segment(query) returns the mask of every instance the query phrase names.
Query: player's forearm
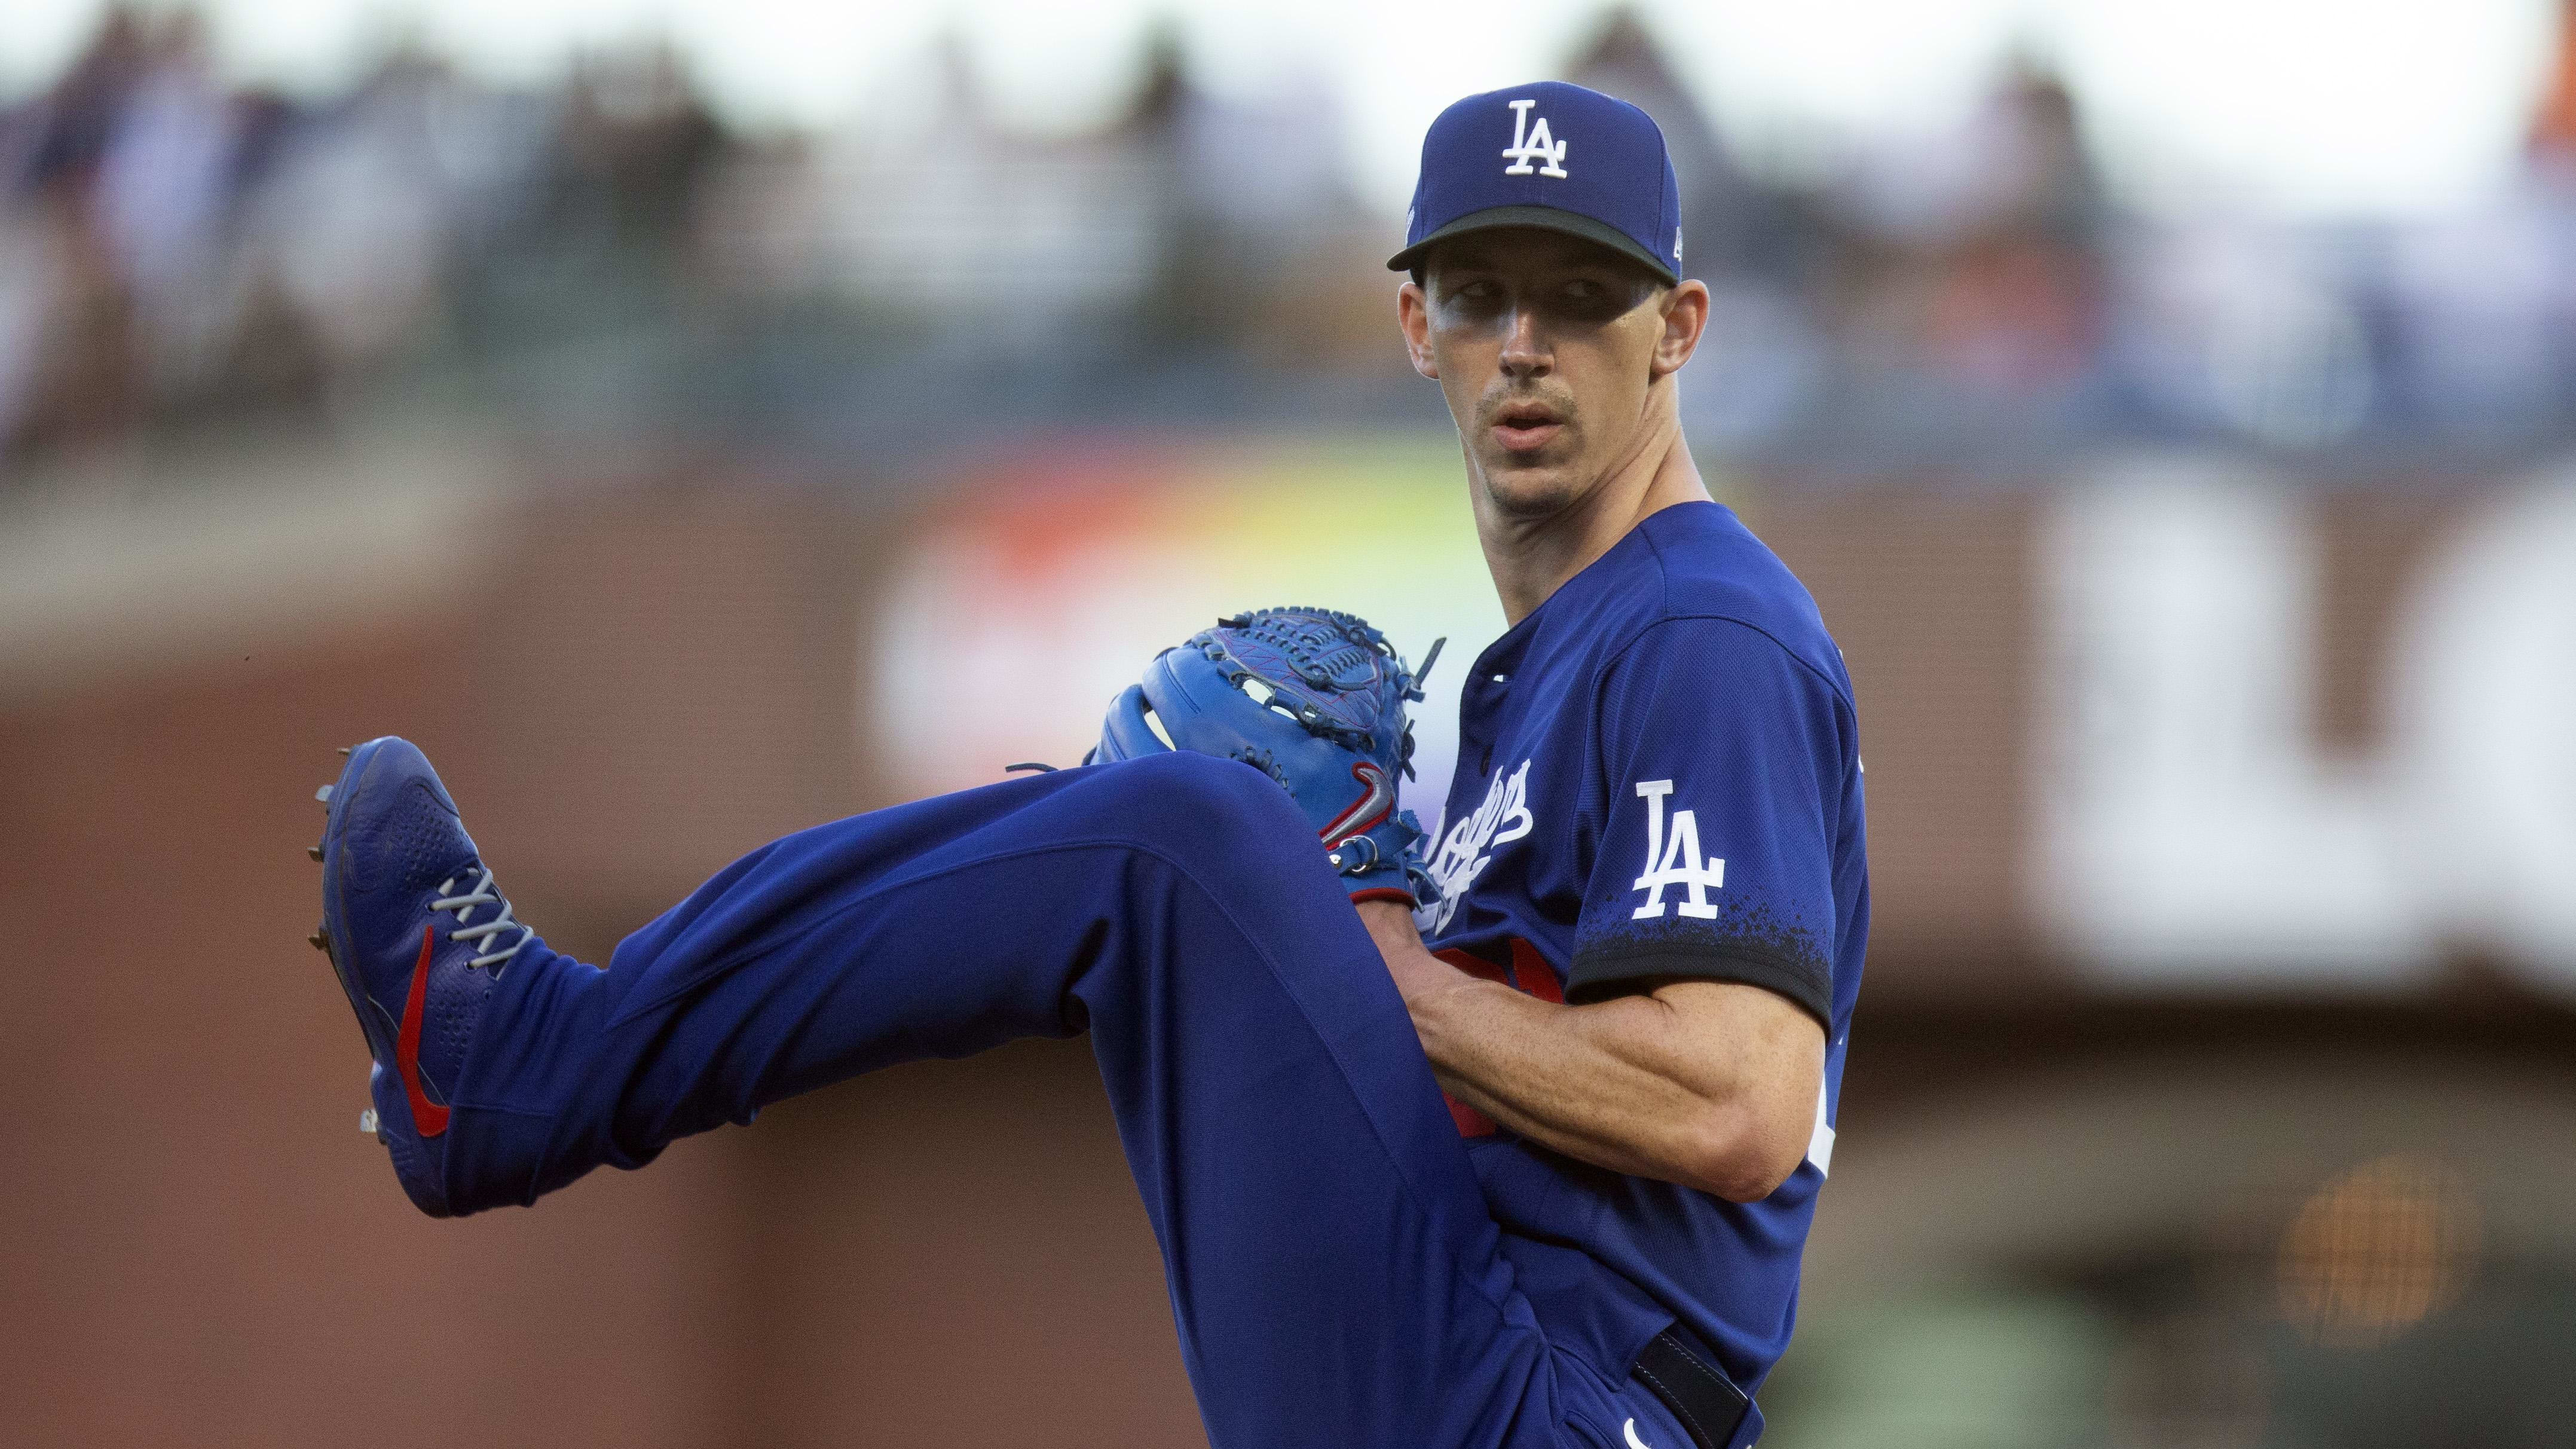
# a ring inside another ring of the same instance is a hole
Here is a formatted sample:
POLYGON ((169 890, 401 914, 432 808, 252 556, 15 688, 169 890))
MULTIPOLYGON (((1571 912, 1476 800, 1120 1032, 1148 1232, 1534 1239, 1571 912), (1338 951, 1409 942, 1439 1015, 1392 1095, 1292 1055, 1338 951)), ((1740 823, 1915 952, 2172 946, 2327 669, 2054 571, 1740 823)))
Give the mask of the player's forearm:
POLYGON ((1459 972, 1428 954, 1405 914, 1363 906, 1364 914, 1406 1001, 1442 1089, 1518 1133, 1572 1157, 1610 1170, 1671 1181, 1742 1201, 1766 1196, 1795 1165, 1795 1155, 1785 1156, 1772 1084, 1751 1079, 1755 1063, 1726 1061, 1666 1000, 1647 994, 1579 1007, 1560 1006, 1459 972))
POLYGON ((1636 1040, 1658 1028, 1645 1018, 1665 1009, 1648 996, 1577 1008, 1544 1002, 1496 983, 1463 978, 1461 987, 1418 995, 1407 1002, 1443 1090, 1527 1138, 1597 1166, 1731 1195, 1745 1192, 1740 1145, 1732 1140, 1727 1106, 1682 1083, 1670 1062, 1641 1061, 1636 1040))

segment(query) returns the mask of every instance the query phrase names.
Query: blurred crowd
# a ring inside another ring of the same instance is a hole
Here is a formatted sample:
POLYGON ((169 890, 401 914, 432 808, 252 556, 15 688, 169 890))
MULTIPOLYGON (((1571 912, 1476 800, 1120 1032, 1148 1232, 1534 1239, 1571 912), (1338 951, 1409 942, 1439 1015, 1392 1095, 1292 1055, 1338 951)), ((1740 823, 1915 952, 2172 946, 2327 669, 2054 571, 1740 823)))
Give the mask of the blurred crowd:
MULTIPOLYGON (((1124 112, 1087 134, 1032 134, 999 121, 960 46, 931 57, 901 115, 817 135, 742 134, 710 111, 679 53, 652 46, 579 58, 553 86, 520 90, 479 80, 415 46, 397 46, 339 95, 300 99, 222 82, 197 17, 118 8, 50 85, 0 104, 0 463, 126 438, 332 418, 400 401, 852 449, 948 438, 967 419, 1153 423, 1413 419, 1426 406, 1390 340, 1386 255, 1398 226, 1354 194, 1330 89, 1289 83, 1258 101, 1216 96, 1194 83, 1179 39, 1158 33, 1124 112)), ((1875 141, 1792 180, 1748 160, 1680 80, 1647 23, 1609 11, 1560 72, 1639 102, 1663 124, 1682 173, 1690 270, 1714 289, 1716 327, 1684 390, 1695 438, 1731 454, 1990 467, 2134 441, 2220 441, 2274 450, 2509 452, 2563 440, 2576 364, 2576 48, 2534 118, 2520 175, 2477 206, 2434 217, 2352 224, 2287 223, 2252 205, 2148 216, 2118 203, 2088 145, 2079 98, 2039 59, 2014 58, 1956 129, 1875 141)))
POLYGON ((691 206, 730 146, 666 53, 586 65, 553 93, 519 93, 478 84, 416 50, 392 53, 344 94, 308 103, 220 84, 197 16, 112 10, 86 49, 50 87, 0 114, 0 443, 19 451, 68 446, 162 425, 241 419, 262 422, 343 404, 406 363, 440 353, 469 356, 508 344, 507 312, 563 304, 589 314, 569 322, 585 329, 607 324, 601 273, 657 272, 625 287, 666 307, 684 294, 691 206))

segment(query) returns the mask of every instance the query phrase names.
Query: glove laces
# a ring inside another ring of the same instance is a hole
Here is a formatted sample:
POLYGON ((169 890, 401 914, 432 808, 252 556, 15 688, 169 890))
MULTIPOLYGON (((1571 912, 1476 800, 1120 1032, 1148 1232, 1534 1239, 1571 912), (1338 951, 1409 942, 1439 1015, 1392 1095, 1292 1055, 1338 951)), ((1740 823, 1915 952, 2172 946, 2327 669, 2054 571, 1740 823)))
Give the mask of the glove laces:
POLYGON ((462 876, 443 881, 439 888, 441 895, 430 904, 434 912, 454 912, 460 927, 447 935, 451 941, 474 941, 479 953, 468 962, 469 967, 496 967, 511 960, 535 935, 533 927, 513 920, 511 904, 491 888, 495 873, 487 867, 479 867, 480 878, 463 894, 450 894, 462 876), (477 907, 489 905, 497 906, 497 915, 478 924, 469 924, 477 907), (507 945, 495 948, 490 938, 509 929, 519 931, 519 938, 507 945))

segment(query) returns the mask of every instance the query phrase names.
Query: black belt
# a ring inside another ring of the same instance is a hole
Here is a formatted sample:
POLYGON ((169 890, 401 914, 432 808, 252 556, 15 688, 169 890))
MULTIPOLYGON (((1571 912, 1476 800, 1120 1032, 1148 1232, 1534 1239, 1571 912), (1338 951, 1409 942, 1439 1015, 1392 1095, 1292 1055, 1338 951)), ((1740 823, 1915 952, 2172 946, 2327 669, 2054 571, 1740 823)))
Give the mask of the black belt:
POLYGON ((1632 1375, 1660 1399, 1691 1435, 1697 1449, 1732 1449, 1751 1440, 1737 1436, 1749 1427, 1756 1436, 1762 1424, 1750 1398, 1718 1368, 1714 1355, 1687 1330, 1677 1323, 1652 1339, 1637 1358, 1632 1375))

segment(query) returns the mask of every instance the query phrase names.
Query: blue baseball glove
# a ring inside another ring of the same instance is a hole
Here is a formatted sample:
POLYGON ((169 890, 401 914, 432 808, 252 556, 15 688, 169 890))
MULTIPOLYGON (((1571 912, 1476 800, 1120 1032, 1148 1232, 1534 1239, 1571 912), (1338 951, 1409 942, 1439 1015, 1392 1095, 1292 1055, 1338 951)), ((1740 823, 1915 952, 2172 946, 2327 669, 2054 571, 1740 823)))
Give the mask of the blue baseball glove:
MULTIPOLYGON (((1411 778, 1413 743, 1405 706, 1423 698, 1418 679, 1379 631, 1354 615, 1311 608, 1275 608, 1229 617, 1154 659, 1140 685, 1130 686, 1112 703, 1099 745, 1086 762, 1108 762, 1180 748, 1241 760, 1267 772, 1302 808, 1354 900, 1396 899, 1415 906, 1438 899, 1418 848, 1424 834, 1410 811, 1396 810, 1397 776, 1411 778)), ((1422 668, 1426 676, 1445 640, 1435 643, 1422 668)))

